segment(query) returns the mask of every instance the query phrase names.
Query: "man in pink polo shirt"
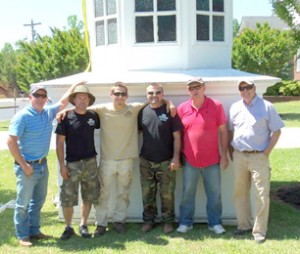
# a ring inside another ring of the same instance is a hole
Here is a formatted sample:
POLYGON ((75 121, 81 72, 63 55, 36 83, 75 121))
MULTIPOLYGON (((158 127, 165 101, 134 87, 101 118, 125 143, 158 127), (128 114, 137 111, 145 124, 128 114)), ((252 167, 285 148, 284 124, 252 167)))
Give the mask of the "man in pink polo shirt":
POLYGON ((202 176, 207 199, 207 203, 206 207, 208 219, 208 229, 220 235, 226 231, 222 226, 221 216, 222 214, 221 191, 221 182, 220 169, 226 169, 228 165, 227 150, 227 137, 226 116, 222 105, 220 102, 205 96, 205 82, 200 78, 193 78, 187 82, 188 91, 191 98, 187 101, 178 106, 177 111, 184 127, 183 134, 182 150, 183 156, 183 194, 180 206, 180 223, 177 232, 185 233, 193 228, 193 218, 195 210, 195 198, 199 176, 202 176))

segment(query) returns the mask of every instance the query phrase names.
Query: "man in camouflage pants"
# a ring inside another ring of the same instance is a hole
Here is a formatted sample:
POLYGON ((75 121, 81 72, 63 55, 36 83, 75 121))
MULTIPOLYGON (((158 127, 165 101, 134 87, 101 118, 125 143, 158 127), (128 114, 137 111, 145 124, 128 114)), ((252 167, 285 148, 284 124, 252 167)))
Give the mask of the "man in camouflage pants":
POLYGON ((60 172, 63 179, 63 183, 61 187, 60 199, 66 226, 65 230, 61 236, 61 240, 66 240, 75 234, 74 230, 71 225, 73 214, 73 207, 78 205, 78 198, 79 182, 81 187, 81 195, 82 199, 81 212, 81 220, 79 230, 80 235, 85 238, 91 237, 87 225, 87 219, 90 213, 91 205, 98 202, 100 184, 98 178, 98 171, 96 157, 96 152, 94 142, 94 130, 100 128, 100 121, 98 115, 94 112, 87 110, 87 107, 92 105, 96 98, 90 93, 87 87, 79 85, 69 97, 69 102, 75 105, 75 109, 68 111, 66 116, 58 125, 56 130, 57 136, 57 155, 60 166, 60 172), (66 142, 66 159, 64 153, 64 145, 66 142))
POLYGON ((147 97, 149 104, 140 111, 138 119, 139 130, 143 130, 143 143, 140 155, 140 172, 144 210, 143 215, 144 224, 142 228, 142 232, 148 232, 155 226, 155 218, 157 214, 156 197, 158 188, 160 192, 162 221, 164 224, 163 232, 167 234, 173 231, 173 226, 175 214, 174 211, 174 197, 176 170, 181 167, 180 160, 181 131, 182 126, 178 115, 173 118, 167 113, 166 106, 163 102, 163 87, 157 83, 153 83, 147 87, 147 97))

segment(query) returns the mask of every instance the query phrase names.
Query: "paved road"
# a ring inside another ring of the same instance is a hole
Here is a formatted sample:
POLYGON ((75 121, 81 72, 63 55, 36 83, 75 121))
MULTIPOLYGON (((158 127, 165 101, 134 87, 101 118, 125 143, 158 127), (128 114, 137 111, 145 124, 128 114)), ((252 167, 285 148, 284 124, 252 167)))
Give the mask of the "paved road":
MULTIPOLYGON (((276 143, 276 148, 300 148, 300 128, 284 128, 283 127, 281 136, 277 144, 276 143)), ((7 149, 6 142, 8 133, 4 131, 0 131, 0 150, 3 150, 7 149)), ((55 134, 53 134, 52 137, 51 142, 50 149, 55 149, 55 134)))

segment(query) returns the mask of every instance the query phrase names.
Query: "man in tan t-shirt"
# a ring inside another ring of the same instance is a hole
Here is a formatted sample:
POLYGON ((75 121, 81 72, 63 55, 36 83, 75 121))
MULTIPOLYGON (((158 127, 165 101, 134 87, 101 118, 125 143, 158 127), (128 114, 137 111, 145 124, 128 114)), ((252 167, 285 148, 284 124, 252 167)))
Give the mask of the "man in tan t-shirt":
POLYGON ((116 182, 116 195, 115 206, 112 218, 114 225, 114 229, 119 233, 124 233, 125 229, 124 224, 126 216, 126 212, 129 202, 129 192, 133 174, 133 164, 134 158, 138 158, 138 142, 137 117, 140 110, 145 104, 143 103, 126 103, 128 96, 128 91, 126 86, 121 82, 117 82, 111 89, 111 96, 114 102, 96 105, 88 109, 93 110, 99 114, 101 124, 100 139, 100 156, 101 160, 100 165, 100 172, 101 192, 99 205, 95 206, 96 210, 96 221, 97 227, 93 237, 99 237, 105 233, 108 222, 108 206, 111 194, 109 190, 114 179, 116 182))

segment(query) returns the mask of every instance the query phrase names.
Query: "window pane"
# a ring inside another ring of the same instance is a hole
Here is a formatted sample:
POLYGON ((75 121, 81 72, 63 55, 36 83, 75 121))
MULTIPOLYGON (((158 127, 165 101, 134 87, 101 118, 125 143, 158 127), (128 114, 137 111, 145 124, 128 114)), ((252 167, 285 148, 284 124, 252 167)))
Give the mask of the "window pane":
POLYGON ((135 0, 135 12, 140 12, 153 11, 153 0, 135 0))
POLYGON ((176 10, 176 0, 158 0, 157 3, 157 10, 159 11, 163 11, 176 10))
POLYGON ((224 17, 220 16, 213 16, 213 41, 224 41, 224 17))
POLYGON ((107 15, 117 14, 116 13, 116 0, 107 0, 107 15))
POLYGON ((158 19, 158 41, 176 41, 176 16, 174 15, 170 16, 159 16, 158 19))
POLYGON ((208 41, 209 39, 209 16, 207 15, 197 15, 197 34, 197 40, 200 41, 208 41))
POLYGON ((104 11, 103 0, 96 0, 94 1, 95 7, 95 17, 102 17, 104 15, 104 11))
POLYGON ((209 11, 209 0, 197 0, 196 5, 196 9, 198 10, 205 11, 209 11))
POLYGON ((224 12, 224 0, 213 0, 213 11, 220 12, 224 12))
POLYGON ((116 44, 118 42, 117 31, 117 19, 109 19, 108 22, 108 44, 116 44))
POLYGON ((104 21, 97 21, 96 24, 96 46, 103 45, 105 44, 105 40, 104 27, 104 21))
POLYGON ((154 42, 153 23, 153 17, 151 16, 147 16, 145 17, 136 17, 136 42, 154 42))

